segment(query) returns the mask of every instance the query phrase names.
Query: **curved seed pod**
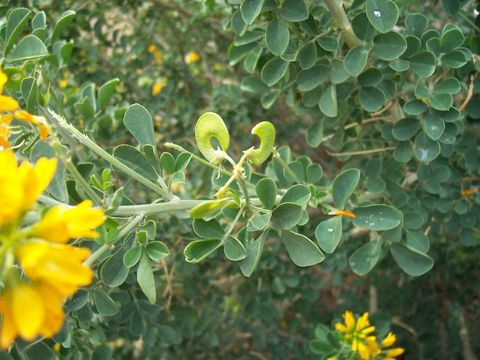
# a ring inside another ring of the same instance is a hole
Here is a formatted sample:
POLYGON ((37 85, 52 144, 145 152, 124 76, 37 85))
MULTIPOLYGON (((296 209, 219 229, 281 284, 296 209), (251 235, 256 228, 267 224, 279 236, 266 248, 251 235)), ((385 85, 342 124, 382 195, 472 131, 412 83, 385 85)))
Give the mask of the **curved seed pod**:
POLYGON ((259 148, 251 149, 248 156, 250 160, 253 164, 258 165, 262 163, 269 157, 272 152, 274 148, 275 136, 275 128, 273 124, 267 121, 263 121, 258 124, 252 129, 251 133, 259 137, 260 141, 259 148))
POLYGON ((195 137, 199 150, 207 160, 214 164, 218 164, 223 160, 224 156, 223 154, 227 151, 230 143, 230 138, 228 130, 222 118, 217 114, 213 112, 207 112, 200 116, 195 127, 195 137), (220 145, 221 149, 215 149, 212 144, 212 140, 214 137, 220 145))

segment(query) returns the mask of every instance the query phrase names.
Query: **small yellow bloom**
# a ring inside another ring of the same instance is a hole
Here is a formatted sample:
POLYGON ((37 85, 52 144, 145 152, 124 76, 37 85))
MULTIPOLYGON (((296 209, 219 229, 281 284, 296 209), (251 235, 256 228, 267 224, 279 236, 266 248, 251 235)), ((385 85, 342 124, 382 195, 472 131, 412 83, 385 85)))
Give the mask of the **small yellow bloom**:
POLYGON ((349 331, 353 330, 355 327, 355 319, 352 312, 350 311, 345 311, 344 315, 344 319, 346 327, 348 330, 349 331))
POLYGON ((147 51, 150 53, 154 53, 153 52, 157 51, 157 46, 155 44, 151 44, 147 47, 147 51))
POLYGON ((41 194, 47 187, 55 173, 57 162, 56 158, 49 159, 42 157, 34 165, 26 161, 23 162, 18 169, 19 173, 19 178, 23 183, 23 190, 24 194, 22 204, 22 210, 27 210, 31 208, 41 194))
POLYGON ((40 221, 33 228, 33 234, 41 238, 51 241, 61 243, 66 243, 69 239, 86 237, 91 238, 97 238, 100 234, 92 230, 100 225, 104 222, 105 218, 102 210, 93 208, 91 200, 86 200, 76 206, 71 208, 66 208, 62 206, 56 206, 50 209, 40 221))
POLYGON ((158 50, 157 50, 152 54, 154 55, 154 59, 156 63, 161 63, 163 60, 163 54, 158 50))
POLYGON ((461 192, 461 196, 464 197, 469 197, 475 194, 476 192, 477 191, 473 188, 468 188, 470 189, 463 189, 461 192))
POLYGON ((391 332, 389 332, 385 338, 381 343, 383 347, 389 347, 393 345, 395 343, 396 339, 396 335, 395 335, 391 332))
POLYGON ((402 348, 395 348, 388 351, 386 356, 392 358, 396 357, 404 353, 405 350, 402 348))
POLYGON ((2 95, 4 86, 8 80, 8 78, 6 74, 0 68, 0 95, 1 93, 2 95))
POLYGON ((200 56, 197 52, 193 51, 189 51, 185 56, 185 61, 188 65, 189 64, 196 62, 200 60, 200 56))
POLYGON ((35 116, 24 110, 19 110, 15 111, 15 118, 19 119, 37 126, 40 134, 40 139, 45 140, 48 136, 50 132, 50 127, 47 123, 45 118, 41 116, 35 116))
POLYGON ((61 79, 59 83, 59 85, 61 89, 65 89, 68 85, 68 80, 64 79, 61 79))
POLYGON ((151 92, 153 96, 155 96, 159 94, 167 84, 167 81, 163 79, 158 81, 153 85, 152 90, 151 92))
POLYGON ((350 219, 355 219, 356 217, 356 216, 352 211, 346 210, 334 210, 330 212, 329 211, 329 215, 339 215, 345 217, 352 218, 350 219))
POLYGON ((16 250, 16 255, 19 260, 24 272, 31 280, 44 282, 56 290, 64 297, 72 295, 77 290, 79 286, 84 286, 90 284, 93 277, 93 271, 82 263, 90 254, 90 250, 86 248, 79 248, 64 244, 51 243, 44 241, 32 241, 20 246, 16 250))
POLYGON ((19 106, 18 102, 14 99, 8 96, 2 95, 0 95, 0 111, 12 111, 16 110, 19 106))
POLYGON ((5 149, 10 147, 10 143, 8 139, 10 135, 10 128, 8 125, 0 123, 0 147, 6 148, 5 149))

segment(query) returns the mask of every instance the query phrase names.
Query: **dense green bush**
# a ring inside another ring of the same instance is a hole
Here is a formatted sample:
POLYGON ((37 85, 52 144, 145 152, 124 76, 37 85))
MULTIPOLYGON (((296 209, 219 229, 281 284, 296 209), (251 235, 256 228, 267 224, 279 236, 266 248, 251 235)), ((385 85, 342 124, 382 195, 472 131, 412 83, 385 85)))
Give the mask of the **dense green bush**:
MULTIPOLYGON (((479 156, 480 82, 479 78, 480 22, 474 1, 339 0, 127 1, 14 1, 0 7, 0 65, 8 80, 2 94, 18 100, 22 109, 39 116, 39 127, 14 119, 7 138, 18 159, 59 158, 52 183, 23 221, 28 225, 58 203, 74 205, 88 198, 108 216, 96 240, 80 239, 73 243, 93 251, 85 263, 95 271, 95 280, 66 301, 64 327, 52 338, 18 339, 1 357, 18 359, 197 358, 293 359, 361 356, 334 326, 347 309, 359 315, 368 311, 379 341, 393 330, 406 359, 475 359, 480 334, 479 279, 480 160, 479 156), (40 123, 51 129, 48 138, 39 133, 40 123)), ((0 235, 8 234, 0 220, 0 235)))

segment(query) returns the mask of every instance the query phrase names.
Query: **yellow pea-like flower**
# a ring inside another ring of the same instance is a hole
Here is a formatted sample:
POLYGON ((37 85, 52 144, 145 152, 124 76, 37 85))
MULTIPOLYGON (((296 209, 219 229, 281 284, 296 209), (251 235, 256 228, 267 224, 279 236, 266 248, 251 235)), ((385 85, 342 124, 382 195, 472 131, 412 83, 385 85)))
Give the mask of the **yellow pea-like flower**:
POLYGON ((189 51, 185 56, 185 61, 188 65, 189 64, 196 62, 200 60, 200 56, 197 52, 193 51, 189 51))
POLYGON ((40 238, 59 243, 65 243, 74 238, 80 238, 85 237, 92 238, 96 238, 100 235, 93 230, 104 222, 105 218, 103 211, 100 209, 92 208, 92 201, 86 200, 76 206, 70 208, 66 208, 62 206, 56 206, 48 210, 44 217, 33 228, 33 234, 40 238))
POLYGON ((60 291, 65 296, 71 295, 73 290, 75 291, 78 286, 84 286, 90 284, 93 276, 92 270, 82 263, 90 254, 90 250, 86 248, 79 248, 63 244, 51 243, 44 241, 32 241, 18 247, 16 254, 25 273, 30 279, 44 281, 60 291))

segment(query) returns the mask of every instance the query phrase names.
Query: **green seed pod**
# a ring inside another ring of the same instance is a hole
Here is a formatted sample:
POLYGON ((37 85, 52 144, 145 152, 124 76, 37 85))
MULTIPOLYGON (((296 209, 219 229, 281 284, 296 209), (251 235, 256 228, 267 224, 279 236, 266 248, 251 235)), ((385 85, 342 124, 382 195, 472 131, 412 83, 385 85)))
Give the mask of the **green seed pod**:
POLYGON ((220 163, 224 158, 224 153, 228 150, 230 142, 230 138, 228 130, 222 118, 217 114, 212 112, 208 112, 202 115, 201 115, 196 124, 195 129, 195 137, 199 150, 207 160, 214 164, 220 163), (213 138, 217 140, 221 148, 214 149, 212 142, 213 138))
POLYGON ((274 148, 275 136, 275 129, 273 124, 267 121, 263 121, 258 124, 252 129, 251 133, 259 137, 260 141, 259 148, 250 149, 248 157, 253 164, 258 165, 262 163, 269 157, 272 152, 274 148))
POLYGON ((214 200, 208 200, 194 207, 190 211, 190 217, 193 219, 198 219, 207 217, 226 205, 232 198, 224 198, 226 199, 214 200))

